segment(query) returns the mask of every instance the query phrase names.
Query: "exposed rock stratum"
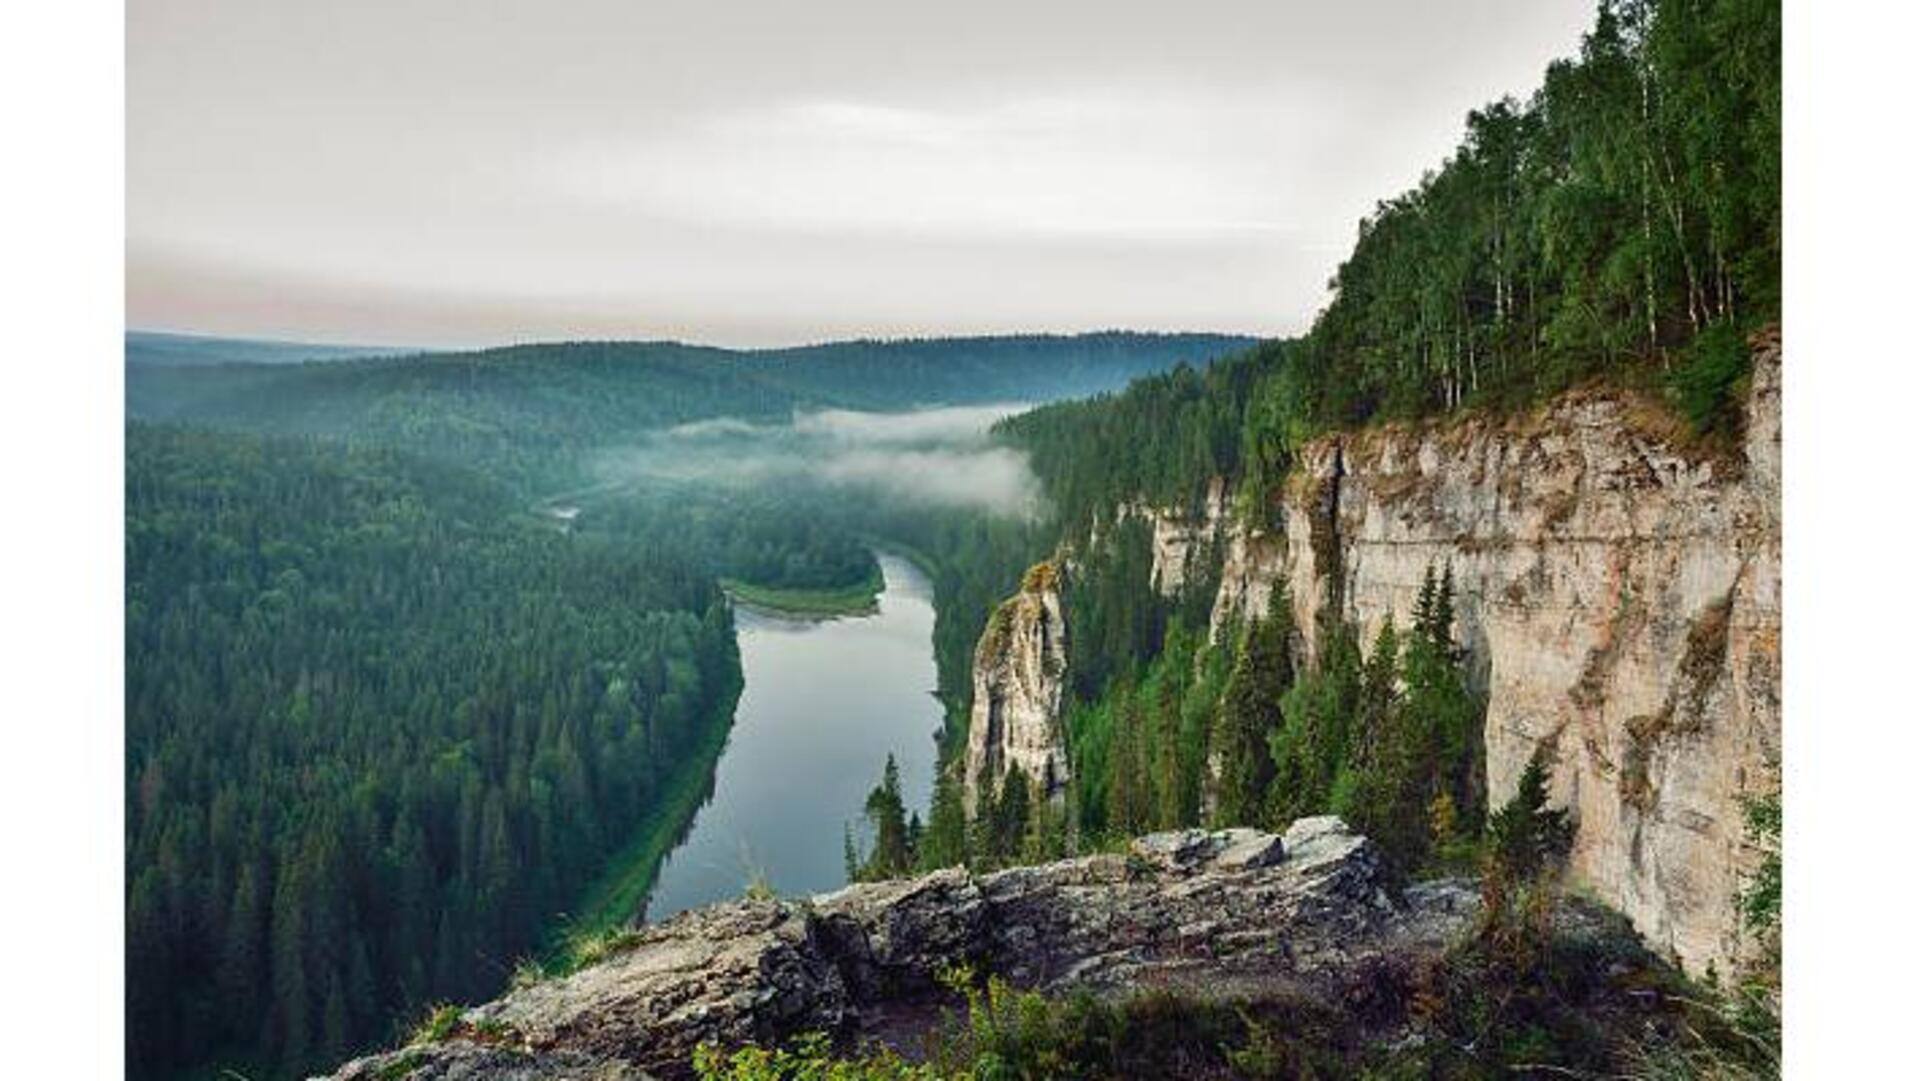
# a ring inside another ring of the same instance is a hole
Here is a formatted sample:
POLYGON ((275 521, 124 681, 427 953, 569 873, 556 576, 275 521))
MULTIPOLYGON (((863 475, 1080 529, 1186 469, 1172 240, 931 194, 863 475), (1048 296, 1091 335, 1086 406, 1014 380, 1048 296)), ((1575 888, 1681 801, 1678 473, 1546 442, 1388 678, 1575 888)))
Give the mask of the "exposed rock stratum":
POLYGON ((535 1081, 685 1076, 696 1046, 775 1042, 809 1030, 850 1038, 901 1030, 903 1016, 929 1017, 939 999, 938 974, 952 964, 971 963, 1027 988, 1115 990, 1168 985, 1217 994, 1281 990, 1335 1001, 1365 980, 1383 957, 1425 956, 1455 939, 1476 912, 1476 894, 1464 882, 1438 882, 1390 893, 1375 847, 1335 817, 1297 820, 1283 836, 1253 830, 1183 831, 1141 837, 1126 854, 1106 854, 977 876, 957 868, 898 882, 858 885, 807 900, 748 900, 691 911, 638 932, 631 947, 594 967, 511 992, 495 1002, 467 1011, 451 1038, 359 1059, 332 1075, 339 1081, 391 1078, 535 1081))
MULTIPOLYGON (((1169 595, 1195 578, 1199 559, 1219 560, 1211 627, 1217 636, 1237 618, 1263 615, 1277 585, 1292 606, 1304 660, 1316 654, 1324 614, 1353 623, 1367 642, 1389 617, 1405 629, 1429 568, 1454 573, 1457 637, 1469 654, 1472 677, 1488 697, 1483 756, 1490 804, 1508 799, 1536 748, 1551 754, 1554 798, 1575 820, 1572 877, 1628 917, 1650 946, 1694 972, 1737 966, 1754 944, 1742 938, 1734 901, 1760 856, 1745 841, 1744 802, 1778 790, 1780 745, 1781 337, 1776 326, 1752 339, 1753 363, 1739 446, 1707 449, 1688 437, 1661 406, 1618 388, 1584 388, 1513 416, 1466 415, 1329 435, 1300 447, 1288 481, 1253 523, 1232 514, 1225 481, 1216 479, 1192 506, 1161 508, 1122 502, 1111 516, 1147 521, 1153 559, 1149 583, 1169 595)), ((1065 738, 1032 697, 1019 722, 1025 760, 1069 759, 1065 748, 1034 743, 1042 734, 1065 738)), ((975 672, 994 672, 1021 661, 985 639, 975 672)))

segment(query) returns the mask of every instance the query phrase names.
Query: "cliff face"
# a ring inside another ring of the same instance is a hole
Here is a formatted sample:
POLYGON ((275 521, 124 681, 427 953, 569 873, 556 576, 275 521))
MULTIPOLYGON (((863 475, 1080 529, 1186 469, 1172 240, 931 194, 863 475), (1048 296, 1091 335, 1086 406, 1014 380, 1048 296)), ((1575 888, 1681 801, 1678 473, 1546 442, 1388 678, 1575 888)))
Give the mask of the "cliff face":
MULTIPOLYGON (((1406 628, 1426 570, 1452 566, 1458 635, 1488 698, 1484 751, 1490 804, 1506 800, 1537 747, 1552 757, 1554 794, 1578 825, 1570 867, 1576 879, 1629 917, 1649 943, 1695 971, 1742 956, 1734 899, 1758 855, 1745 848, 1743 800, 1777 788, 1780 733, 1780 342, 1777 330, 1756 338, 1743 445, 1730 455, 1691 451, 1666 414, 1626 392, 1576 391, 1516 418, 1472 417, 1339 434, 1304 446, 1269 530, 1234 521, 1219 481, 1193 511, 1121 504, 1114 517, 1142 519, 1152 530, 1152 587, 1171 595, 1217 550, 1221 575, 1211 620, 1216 633, 1234 616, 1263 615, 1275 584, 1284 583, 1310 660, 1326 606, 1359 625, 1366 641, 1389 616, 1406 628)), ((1067 759, 1059 720, 1065 625, 1057 591, 1026 589, 1007 604, 977 653, 967 790, 1018 760, 1030 775, 1064 779, 1067 759)))
POLYGON ((1776 332, 1757 340, 1743 452, 1730 458, 1689 455, 1629 396, 1597 392, 1568 395, 1520 419, 1389 427, 1324 439, 1308 446, 1284 497, 1282 531, 1264 534, 1229 526, 1214 625, 1236 612, 1260 613, 1273 583, 1284 578, 1311 656, 1321 607, 1334 603, 1369 636, 1389 615, 1405 628, 1426 570, 1451 564, 1456 582, 1457 635, 1470 652, 1489 699, 1485 744, 1490 802, 1506 800, 1536 746, 1554 755, 1554 792, 1578 822, 1571 871, 1603 900, 1623 911, 1649 942, 1696 970, 1740 955, 1734 899, 1754 856, 1744 848, 1742 800, 1777 785, 1780 711, 1780 343, 1776 332))
POLYGON ((1028 571, 1020 592, 999 606, 976 648, 973 672, 973 696, 964 773, 967 807, 973 809, 985 784, 996 783, 1017 763, 1029 779, 1041 783, 1049 796, 1062 792, 1071 775, 1060 718, 1066 666, 1068 627, 1061 600, 1062 570, 1058 563, 1043 563, 1028 571))
POLYGON ((1024 988, 1119 990, 1141 987, 1185 987, 1216 995, 1279 985, 1334 1005, 1353 1001, 1378 980, 1382 957, 1411 961, 1443 948, 1471 921, 1478 899, 1468 884, 1429 882, 1390 899, 1374 847, 1335 818, 1296 821, 1283 837, 1251 830, 1170 832, 1139 839, 1128 855, 1108 854, 974 877, 958 867, 913 880, 855 886, 810 900, 744 901, 695 910, 638 931, 617 956, 568 977, 541 982, 464 1013, 446 1040, 355 1060, 333 1076, 342 1081, 410 1076, 529 1081, 564 1078, 627 1079, 686 1076, 698 1044, 773 1043, 808 1030, 848 1037, 908 1035, 931 1018, 940 1002, 937 973, 953 963, 976 963, 1024 988))

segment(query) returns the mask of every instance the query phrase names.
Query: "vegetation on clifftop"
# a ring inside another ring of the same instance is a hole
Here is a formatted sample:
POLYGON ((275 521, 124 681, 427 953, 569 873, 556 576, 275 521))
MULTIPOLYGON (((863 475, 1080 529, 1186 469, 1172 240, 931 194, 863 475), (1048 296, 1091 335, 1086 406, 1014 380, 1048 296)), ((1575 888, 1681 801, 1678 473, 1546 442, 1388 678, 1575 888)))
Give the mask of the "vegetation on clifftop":
POLYGON ((1330 283, 1334 296, 1299 343, 1271 343, 1206 371, 1182 370, 1138 381, 1123 394, 1047 407, 1002 423, 1003 436, 1028 449, 1071 531, 1124 499, 1174 507, 1196 501, 1213 476, 1239 477, 1244 510, 1260 511, 1303 440, 1320 431, 1472 407, 1512 408, 1596 377, 1656 390, 1703 432, 1728 427, 1747 365, 1746 333, 1778 317, 1780 309, 1780 15, 1777 0, 1605 0, 1577 56, 1550 64, 1541 88, 1525 102, 1507 98, 1470 113, 1459 149, 1411 190, 1382 201, 1360 224, 1355 246, 1330 283))

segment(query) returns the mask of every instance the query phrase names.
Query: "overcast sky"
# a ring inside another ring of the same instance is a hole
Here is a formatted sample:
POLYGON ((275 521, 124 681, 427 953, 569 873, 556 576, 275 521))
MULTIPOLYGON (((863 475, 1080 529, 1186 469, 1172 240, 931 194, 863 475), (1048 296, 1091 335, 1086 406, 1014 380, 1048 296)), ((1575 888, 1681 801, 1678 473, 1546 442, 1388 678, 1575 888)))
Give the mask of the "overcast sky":
POLYGON ((1115 327, 1292 333, 1309 323, 1360 216, 1440 161, 1459 139, 1466 110, 1506 93, 1530 94, 1549 59, 1574 52, 1592 0, 1085 0, 804 0, 300 0, 134 0, 128 6, 128 321, 132 327, 366 343, 464 345, 553 338, 664 337, 747 346, 856 336, 1115 327))

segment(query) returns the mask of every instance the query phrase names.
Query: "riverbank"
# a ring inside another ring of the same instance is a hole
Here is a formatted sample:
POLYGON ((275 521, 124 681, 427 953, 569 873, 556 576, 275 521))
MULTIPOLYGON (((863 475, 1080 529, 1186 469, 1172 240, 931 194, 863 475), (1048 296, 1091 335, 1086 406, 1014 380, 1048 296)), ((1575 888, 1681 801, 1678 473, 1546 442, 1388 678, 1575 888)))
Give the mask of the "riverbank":
POLYGON ((884 576, 877 564, 864 580, 847 586, 819 589, 803 589, 761 586, 735 579, 720 579, 721 588, 736 602, 781 615, 805 617, 833 617, 872 614, 878 610, 878 597, 885 587, 884 576))
POLYGON ((631 843, 609 861, 608 870, 583 895, 577 911, 554 926, 541 953, 550 957, 563 953, 571 940, 596 937, 635 920, 654 885, 662 862, 684 837, 698 811, 710 795, 718 764, 729 740, 744 680, 740 677, 712 719, 694 757, 675 773, 658 805, 639 826, 631 843))

